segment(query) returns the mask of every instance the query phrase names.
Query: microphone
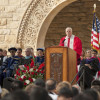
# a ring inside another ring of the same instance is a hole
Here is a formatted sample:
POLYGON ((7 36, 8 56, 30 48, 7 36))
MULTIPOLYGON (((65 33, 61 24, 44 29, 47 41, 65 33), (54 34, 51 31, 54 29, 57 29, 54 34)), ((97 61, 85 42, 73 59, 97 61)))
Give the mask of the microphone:
POLYGON ((61 42, 64 43, 64 41, 67 39, 65 39, 61 42))

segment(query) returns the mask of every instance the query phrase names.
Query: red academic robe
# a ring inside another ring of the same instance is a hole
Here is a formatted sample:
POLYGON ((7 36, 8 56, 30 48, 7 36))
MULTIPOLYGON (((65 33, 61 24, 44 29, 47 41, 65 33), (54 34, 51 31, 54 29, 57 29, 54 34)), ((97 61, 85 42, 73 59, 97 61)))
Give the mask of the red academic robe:
POLYGON ((66 36, 62 38, 61 38, 59 46, 69 47, 70 48, 74 50, 75 52, 76 50, 77 56, 78 60, 79 59, 81 55, 82 51, 82 44, 80 39, 76 36, 72 35, 70 39, 69 37, 69 41, 67 36, 66 36))
MULTIPOLYGON (((76 66, 79 64, 80 64, 80 58, 82 51, 82 44, 80 39, 76 36, 73 35, 69 38, 66 36, 62 38, 61 38, 59 46, 69 47, 70 48, 74 50, 75 52, 76 50, 77 56, 77 65, 76 66)), ((78 68, 76 67, 76 71, 78 72, 78 68)), ((77 79, 78 81, 78 77, 77 75, 77 79)))

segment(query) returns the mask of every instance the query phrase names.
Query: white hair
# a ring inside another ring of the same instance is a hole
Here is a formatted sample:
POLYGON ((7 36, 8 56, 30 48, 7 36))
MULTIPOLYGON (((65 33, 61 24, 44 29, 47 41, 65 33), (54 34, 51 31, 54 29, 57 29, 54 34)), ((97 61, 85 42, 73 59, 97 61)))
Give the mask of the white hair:
POLYGON ((72 28, 71 27, 67 27, 65 30, 65 31, 69 29, 70 29, 72 33, 72 28))

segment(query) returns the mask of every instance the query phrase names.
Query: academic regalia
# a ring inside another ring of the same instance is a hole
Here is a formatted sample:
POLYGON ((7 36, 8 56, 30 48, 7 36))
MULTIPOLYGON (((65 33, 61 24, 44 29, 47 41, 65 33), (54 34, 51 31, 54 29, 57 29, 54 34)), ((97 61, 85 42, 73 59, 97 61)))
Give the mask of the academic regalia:
POLYGON ((19 64, 20 65, 29 65, 31 63, 31 59, 33 59, 33 56, 26 56, 21 58, 20 57, 19 64))
POLYGON ((2 66, 3 62, 4 56, 0 56, 0 66, 2 66))
POLYGON ((44 56, 39 57, 41 56, 37 56, 35 59, 35 64, 41 65, 39 64, 42 64, 44 61, 44 56))
POLYGON ((19 60, 18 56, 12 56, 14 57, 10 57, 5 60, 5 62, 3 62, 3 64, 0 69, 0 84, 2 84, 3 77, 4 78, 9 77, 13 77, 13 74, 15 73, 13 73, 17 67, 18 65, 19 60), (6 70, 6 72, 2 72, 5 70, 6 70))
POLYGON ((70 38, 67 36, 66 36, 62 38, 61 38, 59 46, 69 47, 70 48, 74 50, 75 52, 76 50, 77 55, 77 59, 79 59, 81 55, 82 51, 82 44, 80 39, 76 36, 72 35, 70 38))
POLYGON ((94 77, 99 69, 98 67, 99 66, 99 60, 97 58, 91 57, 90 59, 83 59, 80 64, 80 68, 82 68, 80 72, 80 76, 82 73, 83 72, 83 69, 85 70, 85 74, 84 75, 85 75, 85 88, 90 88, 91 87, 91 83, 93 81, 94 77), (92 67, 92 69, 90 69, 88 66, 85 66, 85 64, 90 64, 91 67, 92 67), (83 67, 83 68, 82 67, 83 67))

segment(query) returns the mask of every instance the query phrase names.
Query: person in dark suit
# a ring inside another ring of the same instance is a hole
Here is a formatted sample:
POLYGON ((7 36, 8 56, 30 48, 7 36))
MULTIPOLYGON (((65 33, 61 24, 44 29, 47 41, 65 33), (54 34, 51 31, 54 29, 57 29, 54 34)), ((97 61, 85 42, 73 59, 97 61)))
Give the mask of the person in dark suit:
POLYGON ((2 85, 2 80, 7 77, 13 77, 13 73, 16 68, 17 68, 19 59, 17 55, 16 57, 15 54, 17 50, 15 47, 11 47, 13 48, 9 48, 8 51, 10 52, 11 56, 6 59, 4 63, 3 61, 3 64, 0 69, 0 82, 2 85))
POLYGON ((85 78, 84 82, 85 84, 85 88, 90 88, 91 86, 91 82, 93 81, 94 77, 99 69, 98 67, 99 65, 99 61, 96 56, 93 56, 94 53, 98 54, 97 53, 97 51, 96 50, 92 50, 91 53, 91 58, 87 59, 88 58, 83 59, 80 64, 80 68, 82 68, 81 72, 80 70, 80 76, 82 73, 84 69, 85 73, 84 74, 85 78))
POLYGON ((38 48, 37 51, 38 56, 35 58, 35 64, 38 64, 39 65, 43 63, 44 61, 44 49, 40 48, 38 48))

